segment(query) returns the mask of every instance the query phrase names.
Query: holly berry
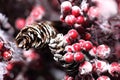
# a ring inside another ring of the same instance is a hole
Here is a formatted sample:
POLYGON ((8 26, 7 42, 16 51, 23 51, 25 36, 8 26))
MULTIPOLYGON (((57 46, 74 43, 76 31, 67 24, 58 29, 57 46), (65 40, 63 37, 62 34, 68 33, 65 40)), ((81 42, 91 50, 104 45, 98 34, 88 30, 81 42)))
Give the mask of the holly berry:
POLYGON ((72 40, 73 38, 73 40, 78 38, 78 36, 79 36, 77 31, 75 29, 71 29, 70 31, 69 29, 68 35, 72 40))
POLYGON ((3 59, 6 60, 10 60, 12 57, 12 53, 9 51, 4 51, 2 55, 3 59))
POLYGON ((67 35, 65 35, 64 38, 67 44, 71 44, 72 42, 69 36, 67 35))
POLYGON ((70 52, 67 52, 64 56, 64 60, 68 63, 70 63, 74 61, 74 54, 70 52))
POLYGON ((83 22, 85 21, 83 16, 78 16, 76 19, 76 23, 81 24, 85 23, 83 22))
POLYGON ((71 2, 67 1, 63 1, 65 2, 62 2, 61 7, 61 11, 62 13, 66 12, 70 12, 72 7, 72 6, 71 2))
POLYGON ((65 48, 65 51, 70 52, 74 51, 73 50, 71 45, 67 45, 65 48))
POLYGON ((80 8, 77 6, 73 6, 72 9, 72 15, 74 15, 76 17, 80 15, 80 8))
POLYGON ((82 39, 80 39, 79 42, 80 45, 83 50, 83 43, 86 41, 82 39))
POLYGON ((6 69, 10 71, 11 70, 13 69, 13 65, 14 64, 11 63, 7 64, 6 69))
POLYGON ((15 25, 17 29, 21 29, 25 26, 26 22, 24 18, 18 18, 15 23, 15 25))
POLYGON ((108 70, 109 67, 107 62, 99 60, 96 60, 94 63, 94 71, 98 73, 102 73, 108 70))
POLYGON ((107 76, 101 76, 96 79, 98 80, 109 80, 111 79, 107 76))
POLYGON ((65 18, 65 22, 69 25, 71 26, 75 24, 76 20, 76 19, 74 15, 67 15, 65 18))
POLYGON ((79 71, 81 75, 88 74, 91 72, 92 72, 92 68, 93 68, 91 63, 87 61, 84 61, 84 63, 80 64, 79 69, 79 71))
POLYGON ((76 52, 74 55, 74 60, 77 62, 82 62, 84 59, 84 54, 81 52, 76 52))
POLYGON ((86 40, 90 40, 91 36, 91 34, 90 33, 86 33, 85 36, 84 40, 85 39, 86 40))
POLYGON ((114 77, 118 77, 120 74, 120 64, 118 62, 114 62, 112 63, 111 63, 108 69, 108 72, 114 77))
POLYGON ((41 6, 35 6, 32 11, 31 10, 30 16, 34 18, 34 20, 40 20, 43 16, 45 13, 45 11, 43 7, 41 6))
POLYGON ((98 17, 99 16, 99 12, 98 8, 94 7, 90 7, 90 9, 88 11, 88 16, 92 18, 98 17))
POLYGON ((76 43, 71 46, 73 46, 73 50, 76 52, 80 51, 81 49, 81 47, 79 43, 76 43))
POLYGON ((87 51, 90 51, 88 50, 92 49, 93 46, 91 42, 89 41, 85 41, 83 44, 83 49, 87 51))
POLYGON ((99 45, 97 48, 97 56, 102 59, 108 58, 110 54, 111 49, 106 45, 102 44, 103 45, 99 45))
POLYGON ((97 48, 94 46, 89 52, 90 55, 92 56, 96 56, 97 52, 97 48))

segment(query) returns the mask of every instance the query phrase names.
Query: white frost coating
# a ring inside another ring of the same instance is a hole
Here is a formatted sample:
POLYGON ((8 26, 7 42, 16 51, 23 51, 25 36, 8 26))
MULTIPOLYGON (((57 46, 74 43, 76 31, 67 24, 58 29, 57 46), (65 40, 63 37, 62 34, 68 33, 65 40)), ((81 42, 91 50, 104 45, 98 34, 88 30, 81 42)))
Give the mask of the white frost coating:
POLYGON ((100 17, 103 17, 105 19, 109 19, 111 17, 116 15, 118 11, 118 7, 116 2, 114 1, 116 0, 92 0, 92 1, 97 3, 97 7, 99 10, 100 17))
POLYGON ((5 25, 7 23, 8 19, 9 18, 5 18, 7 17, 1 13, 0 14, 0 22, 3 22, 1 23, 5 25))
POLYGON ((8 66, 4 63, 0 63, 0 80, 3 80, 3 75, 7 73, 6 66, 8 66))

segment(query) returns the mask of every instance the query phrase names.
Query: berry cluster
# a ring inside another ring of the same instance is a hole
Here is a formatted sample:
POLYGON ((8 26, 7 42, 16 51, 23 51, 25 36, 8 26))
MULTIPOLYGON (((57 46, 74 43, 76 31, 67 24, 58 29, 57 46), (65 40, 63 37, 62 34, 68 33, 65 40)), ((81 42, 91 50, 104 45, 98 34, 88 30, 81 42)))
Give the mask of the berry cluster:
POLYGON ((0 0, 0 80, 60 80, 64 78, 64 80, 119 80, 120 76, 120 23, 119 25, 120 19, 120 0, 13 0, 15 1, 10 0, 6 1, 7 0, 0 0), (17 47, 14 41, 20 43, 17 47), (9 34, 4 35, 1 30, 9 34), (3 39, 3 37, 7 37, 10 36, 10 39, 6 38, 3 39), (29 49, 31 50, 25 51, 23 49, 29 49), (18 48, 18 47, 22 47, 22 49, 18 48), (16 34, 18 36, 15 38, 16 34))
POLYGON ((12 54, 13 54, 12 50, 8 47, 6 46, 10 46, 6 43, 5 44, 3 40, 0 40, 0 54, 1 52, 0 56, 0 60, 3 61, 7 61, 11 59, 12 58, 12 54))
POLYGON ((35 6, 34 6, 31 12, 30 13, 30 14, 26 19, 22 18, 17 18, 15 24, 16 28, 20 30, 21 29, 26 25, 28 25, 34 23, 36 21, 40 21, 45 14, 45 11, 43 7, 39 5, 35 6))
POLYGON ((79 6, 73 5, 72 4, 70 1, 64 1, 63 3, 62 1, 61 8, 61 12, 62 14, 60 18, 61 20, 62 21, 66 23, 71 26, 75 24, 75 23, 79 24, 83 24, 85 21, 86 17, 84 17, 83 13, 79 6))
POLYGON ((70 71, 66 72, 67 76, 66 75, 65 80, 69 80, 70 77, 70 80, 76 80, 76 75, 79 76, 79 80, 80 78, 84 79, 84 75, 85 76, 89 75, 91 78, 91 80, 94 80, 94 74, 98 74, 96 75, 101 76, 97 78, 99 79, 95 78, 95 79, 99 80, 103 79, 104 80, 109 80, 110 78, 106 76, 105 76, 101 74, 108 72, 112 77, 120 75, 119 74, 119 70, 116 69, 119 69, 119 63, 117 62, 112 63, 106 60, 111 56, 111 51, 110 47, 104 44, 99 45, 97 46, 90 41, 88 40, 81 39, 79 34, 76 29, 73 29, 69 30, 67 34, 64 37, 65 40, 67 44, 65 47, 65 51, 64 49, 65 54, 63 55, 63 59, 61 59, 65 61, 64 65, 65 64, 66 66, 62 66, 69 70, 70 69, 68 68, 74 66, 73 65, 73 64, 79 67, 76 68, 75 66, 76 70, 77 68, 77 72, 75 76, 74 69, 72 70, 71 68, 71 74, 70 71), (74 75, 71 75, 73 71, 74 75), (112 65, 112 64, 114 65, 115 64, 114 68, 112 65), (68 64, 70 66, 68 67, 68 64))

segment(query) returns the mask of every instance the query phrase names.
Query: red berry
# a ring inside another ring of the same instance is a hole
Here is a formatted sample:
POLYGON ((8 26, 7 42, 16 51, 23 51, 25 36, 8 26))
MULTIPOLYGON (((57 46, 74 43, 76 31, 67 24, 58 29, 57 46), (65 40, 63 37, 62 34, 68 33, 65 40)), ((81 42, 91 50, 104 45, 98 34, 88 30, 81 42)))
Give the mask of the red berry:
POLYGON ((92 56, 96 56, 97 50, 98 49, 94 46, 89 52, 90 55, 92 56))
POLYGON ((82 62, 84 59, 84 54, 81 52, 76 52, 74 55, 74 60, 77 62, 82 62))
POLYGON ((76 17, 80 15, 80 8, 77 6, 73 6, 72 9, 72 15, 76 16, 76 17))
POLYGON ((79 43, 75 43, 74 45, 73 43, 73 49, 76 53, 77 52, 81 50, 81 47, 79 43))
POLYGON ((89 51, 93 46, 91 42, 89 41, 85 41, 83 44, 83 49, 87 51, 89 51))
POLYGON ((98 8, 92 7, 88 10, 88 16, 94 18, 94 17, 98 17, 99 16, 99 12, 98 8))
POLYGON ((65 35, 64 38, 67 44, 71 44, 72 42, 69 36, 67 35, 65 35))
POLYGON ((103 45, 99 45, 97 48, 97 56, 102 59, 108 58, 110 54, 111 49, 106 45, 102 44, 103 45))
POLYGON ((80 45, 83 50, 83 43, 86 41, 82 39, 80 39, 79 42, 80 45))
POLYGON ((85 63, 80 64, 79 69, 79 71, 81 75, 88 74, 91 72, 92 72, 92 68, 93 68, 91 63, 87 61, 83 62, 85 63))
POLYGON ((61 7, 61 11, 62 13, 71 11, 72 5, 69 1, 64 1, 63 3, 62 1, 61 7))
POLYGON ((84 40, 85 39, 86 40, 90 40, 91 36, 91 34, 90 33, 86 33, 85 36, 84 40))
POLYGON ((12 53, 9 51, 4 51, 2 55, 2 56, 4 60, 8 60, 12 58, 12 53))
POLYGON ((73 48, 72 50, 72 46, 69 45, 65 47, 65 51, 70 52, 72 52, 73 48))
POLYGON ((64 78, 64 80, 74 80, 73 77, 72 77, 68 75, 67 74, 64 78))
POLYGON ((108 70, 109 66, 108 68, 108 63, 104 61, 98 60, 96 60, 94 64, 94 71, 98 73, 102 73, 108 70))
POLYGON ((3 42, 1 40, 0 42, 0 50, 2 50, 3 46, 3 42))
POLYGON ((10 71, 11 70, 13 69, 13 65, 14 64, 11 63, 7 64, 6 69, 10 71))
POLYGON ((45 13, 45 11, 43 7, 41 6, 35 6, 31 12, 30 15, 32 17, 36 20, 38 20, 42 19, 42 18, 45 13))
POLYGON ((74 29, 70 29, 72 30, 69 30, 68 34, 70 38, 74 40, 75 39, 77 39, 79 35, 77 31, 74 29))
POLYGON ((69 52, 64 55, 64 60, 68 63, 70 63, 74 61, 74 57, 73 53, 69 52))
POLYGON ((96 79, 98 80, 109 80, 111 79, 107 76, 101 76, 96 79))
POLYGON ((120 64, 118 62, 115 62, 111 63, 108 69, 109 74, 110 74, 114 77, 118 77, 120 74, 120 64))
POLYGON ((60 17, 60 21, 64 22, 64 18, 62 14, 60 17))
POLYGON ((81 24, 85 23, 83 22, 85 21, 83 16, 78 16, 76 19, 76 23, 81 24))
POLYGON ((74 15, 67 15, 65 18, 65 22, 69 25, 71 26, 75 24, 76 19, 74 15))
POLYGON ((21 29, 25 26, 26 22, 24 18, 18 18, 15 23, 15 25, 17 29, 21 29))

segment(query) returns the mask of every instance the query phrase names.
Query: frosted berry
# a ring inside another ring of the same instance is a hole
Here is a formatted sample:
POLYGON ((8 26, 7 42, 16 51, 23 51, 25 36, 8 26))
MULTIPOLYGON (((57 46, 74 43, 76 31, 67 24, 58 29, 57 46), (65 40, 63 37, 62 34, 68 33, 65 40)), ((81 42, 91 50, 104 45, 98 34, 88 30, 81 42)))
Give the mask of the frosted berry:
POLYGON ((18 18, 15 23, 15 25, 17 29, 21 29, 25 26, 26 22, 24 18, 18 18))
POLYGON ((101 76, 96 79, 98 80, 109 80, 111 79, 107 76, 101 76))
POLYGON ((89 52, 90 55, 92 56, 96 56, 97 50, 98 49, 94 46, 89 52))
POLYGON ((85 21, 83 16, 78 16, 76 19, 76 23, 81 24, 85 23, 83 22, 85 21))
POLYGON ((76 17, 80 15, 80 8, 77 6, 73 6, 72 9, 72 15, 76 16, 76 17))
POLYGON ((103 45, 99 45, 97 48, 97 56, 102 59, 108 58, 110 54, 111 49, 106 45, 102 44, 103 45))
POLYGON ((73 40, 78 38, 78 36, 79 36, 77 31, 75 29, 71 29, 70 31, 69 29, 68 35, 72 40, 73 38, 73 40))
POLYGON ((71 26, 75 24, 76 19, 74 15, 67 15, 65 18, 66 25, 67 24, 71 26))
POLYGON ((98 17, 99 16, 99 12, 98 8, 94 7, 90 7, 90 9, 88 11, 88 16, 92 18, 98 17))
POLYGON ((61 11, 62 13, 66 12, 70 12, 72 7, 72 6, 71 2, 67 1, 63 1, 65 2, 62 2, 61 7, 61 11))
POLYGON ((86 61, 82 64, 80 64, 79 68, 79 72, 81 75, 88 74, 91 72, 92 72, 92 68, 93 68, 91 63, 87 61, 86 61))
POLYGON ((12 57, 12 53, 9 51, 4 51, 2 54, 3 59, 6 60, 10 60, 12 57))
POLYGON ((65 35, 64 38, 67 44, 71 44, 72 42, 72 41, 68 35, 65 35))
POLYGON ((81 52, 76 52, 74 55, 74 60, 77 62, 82 62, 84 59, 84 54, 81 52))
POLYGON ((65 48, 65 51, 70 52, 74 51, 73 50, 71 45, 67 45, 65 48))
POLYGON ((108 68, 108 63, 104 61, 98 60, 96 60, 94 64, 94 71, 98 73, 102 73, 108 70, 109 66, 108 68))
POLYGON ((68 63, 70 63, 74 61, 74 54, 70 52, 67 52, 64 56, 64 60, 68 63))
POLYGON ((108 69, 108 71, 112 76, 117 77, 120 75, 120 64, 118 62, 114 62, 112 63, 111 63, 108 69))
POLYGON ((93 46, 91 42, 89 41, 85 41, 83 44, 83 49, 87 51, 90 51, 88 50, 92 49, 93 46))
POLYGON ((81 50, 81 47, 79 43, 76 43, 72 45, 73 47, 73 51, 78 52, 81 50))

